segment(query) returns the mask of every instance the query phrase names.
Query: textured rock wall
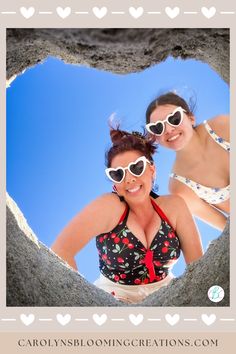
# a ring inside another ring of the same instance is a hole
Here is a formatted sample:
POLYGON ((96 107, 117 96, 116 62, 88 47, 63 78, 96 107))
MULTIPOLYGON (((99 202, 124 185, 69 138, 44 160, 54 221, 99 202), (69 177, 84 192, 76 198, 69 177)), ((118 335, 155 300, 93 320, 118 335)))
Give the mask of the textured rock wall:
MULTIPOLYGON (((40 242, 29 227, 21 212, 13 200, 9 196, 7 199, 7 306, 124 306, 124 304, 115 300, 112 296, 99 289, 88 282, 40 242)), ((190 265, 182 277, 172 280, 171 284, 146 298, 139 306, 225 306, 229 305, 229 275, 227 270, 229 269, 229 230, 227 228, 222 236, 211 244, 208 250, 202 259, 190 265), (208 289, 215 284, 220 285, 225 291, 226 297, 219 303, 213 303, 208 299, 207 294, 208 289)))
MULTIPOLYGON (((164 60, 170 55, 183 58, 194 58, 206 62, 221 75, 225 81, 229 82, 229 29, 223 29, 64 29, 7 29, 7 79, 11 80, 25 69, 42 61, 49 55, 58 57, 69 63, 88 65, 94 67, 120 73, 126 73, 139 71, 164 60)), ((27 224, 22 214, 14 202, 8 196, 7 201, 7 306, 125 306, 112 298, 113 297, 92 285, 69 267, 59 258, 39 241, 27 224)), ((188 266, 184 275, 172 281, 170 285, 151 295, 138 305, 145 306, 229 306, 229 228, 227 227, 222 235, 216 240, 212 242, 208 250, 202 259, 188 266), (219 303, 211 303, 207 296, 207 290, 214 284, 222 286, 225 291, 225 298, 219 303)))
POLYGON ((13 200, 7 195, 7 306, 102 306, 106 304, 109 306, 117 306, 117 301, 110 295, 92 285, 65 263, 51 251, 40 242, 29 227, 23 215, 13 200))
POLYGON ((209 64, 212 68, 218 72, 225 81, 229 81, 229 29, 64 29, 7 29, 7 79, 20 73, 29 66, 35 65, 50 55, 58 57, 69 63, 86 65, 113 72, 120 73, 127 73, 140 71, 150 66, 164 61, 168 56, 179 57, 183 59, 192 58, 197 59, 209 64))

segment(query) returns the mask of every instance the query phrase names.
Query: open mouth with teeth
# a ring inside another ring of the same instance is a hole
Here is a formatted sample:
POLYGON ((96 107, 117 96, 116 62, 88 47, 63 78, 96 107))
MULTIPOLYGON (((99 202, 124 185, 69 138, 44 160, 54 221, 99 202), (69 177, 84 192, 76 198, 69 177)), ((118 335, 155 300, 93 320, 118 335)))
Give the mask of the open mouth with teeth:
POLYGON ((137 193, 142 187, 141 185, 137 186, 132 188, 126 189, 127 192, 133 194, 137 193))
POLYGON ((182 133, 177 133, 179 134, 176 134, 171 137, 167 139, 167 142, 171 142, 176 140, 177 139, 178 139, 181 134, 182 133))

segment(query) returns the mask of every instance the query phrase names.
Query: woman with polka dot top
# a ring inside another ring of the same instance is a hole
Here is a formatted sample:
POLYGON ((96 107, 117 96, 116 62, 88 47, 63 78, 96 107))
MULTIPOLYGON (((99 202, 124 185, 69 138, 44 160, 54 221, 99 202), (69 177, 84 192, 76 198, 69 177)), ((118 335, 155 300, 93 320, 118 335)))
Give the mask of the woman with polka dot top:
POLYGON ((169 283, 173 277, 171 270, 173 266, 177 261, 182 251, 187 264, 196 260, 202 256, 202 248, 200 238, 193 219, 182 197, 172 195, 158 196, 152 191, 153 181, 155 180, 156 170, 152 157, 156 149, 153 140, 137 132, 128 133, 117 128, 111 130, 110 134, 113 145, 106 154, 107 166, 105 172, 107 176, 113 183, 114 192, 103 195, 92 202, 74 217, 58 237, 52 248, 57 254, 76 270, 75 255, 95 236, 99 259, 100 277, 94 284, 109 293, 118 299, 127 303, 137 303, 150 294, 169 283))

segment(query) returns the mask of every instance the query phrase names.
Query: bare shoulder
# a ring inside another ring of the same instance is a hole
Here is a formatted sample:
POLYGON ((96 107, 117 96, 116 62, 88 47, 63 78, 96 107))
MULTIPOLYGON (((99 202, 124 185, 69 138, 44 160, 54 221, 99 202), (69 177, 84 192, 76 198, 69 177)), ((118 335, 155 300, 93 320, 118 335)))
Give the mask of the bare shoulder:
POLYGON ((184 200, 181 196, 177 195, 165 195, 158 198, 158 205, 165 214, 174 228, 178 227, 177 226, 178 219, 180 214, 184 215, 189 212, 188 208, 184 200))
POLYGON ((220 136, 226 140, 229 141, 229 121, 230 123, 229 115, 218 115, 209 120, 208 121, 209 126, 214 130, 216 134, 220 136))
POLYGON ((93 208, 100 208, 103 213, 106 214, 115 214, 124 211, 125 207, 125 203, 120 201, 119 197, 114 193, 106 193, 98 197, 89 204, 88 207, 93 208))
POLYGON ((229 124, 229 115, 225 115, 221 114, 223 115, 218 115, 208 120, 208 122, 211 126, 215 128, 223 126, 229 124))
POLYGON ((185 206, 186 204, 183 198, 179 195, 175 194, 170 194, 172 195, 164 195, 159 197, 158 199, 158 203, 157 203, 159 206, 164 208, 165 207, 168 209, 180 208, 185 206))
POLYGON ((117 194, 113 193, 105 193, 95 199, 94 201, 105 203, 113 203, 118 205, 121 204, 119 197, 118 198, 117 194))
POLYGON ((96 234, 106 232, 108 231, 118 224, 120 218, 125 209, 126 205, 125 203, 120 201, 118 196, 112 193, 108 193, 100 196, 85 206, 74 218, 73 223, 78 228, 82 229, 82 227, 85 229, 89 228, 92 229, 91 234, 93 233, 96 234))
POLYGON ((126 208, 126 203, 121 201, 120 200, 118 196, 114 193, 107 193, 100 196, 97 200, 97 202, 99 202, 101 206, 101 210, 102 214, 101 217, 105 217, 107 221, 107 231, 114 228, 118 223, 120 219, 126 208))

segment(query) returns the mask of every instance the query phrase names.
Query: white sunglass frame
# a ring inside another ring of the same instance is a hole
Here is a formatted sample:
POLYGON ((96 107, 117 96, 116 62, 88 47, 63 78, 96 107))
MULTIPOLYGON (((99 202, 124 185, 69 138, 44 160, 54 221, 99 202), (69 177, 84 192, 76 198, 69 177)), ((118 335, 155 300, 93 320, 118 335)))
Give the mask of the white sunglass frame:
POLYGON ((120 166, 116 168, 106 168, 105 171, 106 174, 109 179, 110 180, 114 183, 117 184, 122 183, 124 179, 126 174, 126 170, 128 170, 133 176, 138 177, 142 176, 145 171, 148 162, 150 164, 152 163, 144 156, 142 156, 138 158, 133 162, 130 162, 127 167, 122 167, 120 166), (144 165, 143 170, 141 174, 137 175, 130 170, 130 166, 138 163, 139 161, 143 161, 144 165), (116 181, 113 179, 112 178, 109 173, 111 171, 115 171, 119 170, 120 168, 123 172, 123 176, 121 180, 122 181, 116 181))
POLYGON ((153 135, 160 136, 164 134, 165 130, 165 123, 166 123, 173 127, 177 127, 177 126, 181 125, 182 122, 184 117, 184 113, 188 113, 180 106, 176 108, 172 113, 168 114, 164 120, 158 120, 154 123, 149 123, 145 125, 146 129, 149 133, 153 135), (172 124, 168 121, 169 117, 173 116, 176 112, 180 112, 181 118, 179 124, 177 125, 172 124), (150 129, 150 127, 155 126, 159 123, 161 123, 163 127, 161 134, 153 133, 150 129))

